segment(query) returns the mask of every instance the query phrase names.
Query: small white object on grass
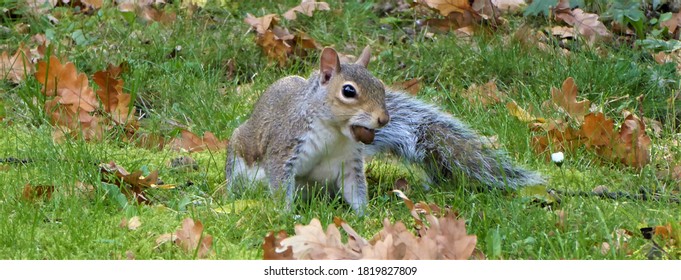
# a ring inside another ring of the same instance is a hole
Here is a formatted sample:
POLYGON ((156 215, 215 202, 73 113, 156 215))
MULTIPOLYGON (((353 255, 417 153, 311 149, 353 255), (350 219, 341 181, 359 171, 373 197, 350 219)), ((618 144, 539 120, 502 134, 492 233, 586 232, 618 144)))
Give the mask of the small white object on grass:
POLYGON ((563 152, 558 152, 551 154, 551 159, 554 163, 560 167, 564 161, 564 156, 563 152))

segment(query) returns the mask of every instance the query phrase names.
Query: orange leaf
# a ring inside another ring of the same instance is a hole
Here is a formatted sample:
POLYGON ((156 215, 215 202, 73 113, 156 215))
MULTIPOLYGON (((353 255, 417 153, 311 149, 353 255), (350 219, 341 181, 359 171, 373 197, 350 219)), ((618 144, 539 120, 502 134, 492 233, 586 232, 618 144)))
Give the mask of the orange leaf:
POLYGON ((29 184, 26 184, 23 190, 22 195, 23 198, 30 201, 43 198, 47 200, 50 200, 55 189, 55 187, 50 185, 43 185, 33 186, 29 184))
POLYGON ((603 113, 597 112, 599 113, 591 113, 585 116, 583 124, 581 128, 581 135, 585 137, 585 143, 587 147, 596 146, 610 146, 614 139, 615 132, 614 131, 614 121, 611 119, 607 119, 603 113))
POLYGON ((552 88, 551 93, 553 102, 565 110, 569 115, 573 117, 578 118, 582 117, 587 114, 590 106, 590 101, 586 100, 578 102, 576 99, 578 90, 572 77, 568 77, 563 83, 561 90, 555 89, 557 88, 552 88))
POLYGON ((471 10, 470 4, 468 0, 420 0, 419 2, 424 3, 429 7, 434 9, 438 11, 443 16, 447 16, 451 13, 461 13, 471 10))
POLYGON ((639 168, 643 167, 650 162, 650 151, 651 141, 650 137, 646 135, 644 122, 634 115, 630 113, 625 119, 620 130, 618 142, 616 149, 617 155, 620 159, 622 163, 639 168))
POLYGON ((195 221, 189 217, 182 221, 182 228, 176 231, 177 239, 174 240, 175 244, 181 247, 185 252, 194 253, 198 248, 197 256, 200 258, 206 258, 210 253, 213 241, 213 237, 211 235, 203 233, 204 227, 200 221, 195 221))
POLYGON ((396 83, 390 86, 396 89, 403 90, 412 95, 416 96, 420 90, 420 78, 416 78, 400 83, 396 83))
POLYGON ((227 145, 227 141, 225 140, 221 141, 214 136, 211 132, 205 132, 203 138, 202 138, 191 132, 186 130, 182 130, 180 138, 176 138, 171 141, 169 145, 172 149, 179 150, 183 150, 187 151, 192 152, 202 151, 206 149, 213 150, 213 151, 225 149, 227 145))

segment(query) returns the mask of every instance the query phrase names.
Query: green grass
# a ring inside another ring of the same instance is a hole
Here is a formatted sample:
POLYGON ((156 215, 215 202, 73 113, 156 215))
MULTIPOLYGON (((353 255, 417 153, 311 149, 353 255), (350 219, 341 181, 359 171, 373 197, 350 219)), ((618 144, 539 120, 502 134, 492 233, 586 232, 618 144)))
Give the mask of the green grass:
MULTIPOLYGON (((283 229, 292 234, 294 225, 319 218, 325 226, 339 215, 367 239, 380 230, 382 219, 412 221, 401 199, 388 194, 395 180, 406 176, 411 184, 410 198, 452 206, 467 222, 468 231, 478 236, 478 247, 491 259, 645 259, 649 244, 638 232, 641 227, 678 223, 681 217, 679 205, 662 201, 620 200, 565 196, 551 210, 516 192, 472 191, 475 184, 465 177, 424 192, 418 170, 383 160, 371 162, 370 201, 365 217, 359 217, 339 199, 319 196, 299 201, 294 212, 283 211, 283 201, 272 198, 265 186, 259 186, 231 195, 224 189, 224 153, 199 152, 190 155, 198 161, 199 170, 192 172, 171 169, 166 163, 184 153, 174 151, 141 149, 122 141, 115 133, 99 144, 74 141, 56 144, 40 106, 31 101, 40 94, 40 85, 33 77, 18 85, 0 83, 0 102, 7 114, 0 124, 0 158, 31 158, 27 164, 0 164, 0 259, 124 259, 128 250, 138 259, 187 259, 195 257, 168 243, 156 248, 155 238, 164 233, 174 232, 186 216, 202 221, 208 234, 214 235, 214 259, 259 259, 262 255, 260 247, 266 232, 283 229), (162 181, 179 186, 173 190, 150 190, 153 205, 120 204, 115 193, 103 185, 97 163, 113 161, 129 170, 159 170, 162 181), (51 200, 29 202, 21 196, 25 184, 57 186, 51 200), (626 250, 600 253, 600 243, 611 241, 619 228, 634 232, 626 250), (121 219, 139 215, 143 225, 134 231, 118 227, 121 219), (84 193, 75 187, 77 181, 95 186, 95 193, 84 193), (556 208, 566 212, 564 229, 557 226, 556 208)), ((485 109, 468 103, 459 94, 472 84, 483 84, 495 78, 500 89, 522 105, 538 107, 550 97, 550 87, 559 87, 567 76, 574 77, 581 95, 600 106, 613 97, 631 96, 604 106, 603 111, 613 118, 624 108, 639 109, 634 97, 644 93, 646 116, 666 120, 663 138, 654 138, 653 154, 662 153, 657 144, 670 148, 675 161, 679 158, 678 148, 667 143, 678 129, 672 125, 676 112, 663 105, 678 89, 678 75, 672 65, 657 65, 647 52, 635 48, 603 45, 596 51, 580 44, 567 56, 546 52, 508 38, 520 25, 545 26, 546 22, 509 16, 509 25, 494 32, 476 34, 470 41, 450 34, 436 34, 433 39, 414 27, 417 15, 400 15, 400 24, 383 26, 369 3, 329 1, 333 10, 311 18, 301 15, 296 22, 281 21, 289 29, 304 31, 324 46, 333 45, 341 52, 358 54, 364 45, 371 45, 376 57, 369 69, 387 84, 422 77, 420 99, 438 104, 485 135, 498 135, 502 146, 517 163, 547 174, 548 188, 586 192, 601 184, 613 190, 635 193, 641 188, 652 189, 667 195, 679 189, 676 183, 655 179, 656 162, 639 171, 600 161, 592 152, 582 151, 569 155, 562 171, 532 151, 528 126, 509 115, 502 103, 485 109)), ((284 68, 266 60, 243 20, 247 12, 259 16, 269 13, 282 13, 298 1, 229 2, 226 8, 213 6, 190 15, 177 4, 165 8, 178 11, 177 20, 167 25, 128 20, 114 8, 106 7, 91 15, 77 14, 69 7, 56 8, 61 23, 52 26, 44 17, 0 17, 9 31, 0 36, 10 52, 34 34, 48 33, 57 55, 67 58, 89 76, 111 64, 126 62, 130 70, 123 74, 125 91, 135 95, 137 111, 144 113, 142 130, 173 133, 168 119, 187 126, 196 134, 209 130, 224 140, 248 115, 259 94, 270 84, 285 75, 309 75, 318 64, 316 55, 292 61, 284 68), (21 22, 30 24, 30 33, 21 35, 12 29, 21 22), (70 38, 79 29, 87 40, 77 45, 70 38), (235 61, 236 71, 227 79, 228 60, 235 61), (167 58, 176 45, 183 48, 175 58, 167 58)))

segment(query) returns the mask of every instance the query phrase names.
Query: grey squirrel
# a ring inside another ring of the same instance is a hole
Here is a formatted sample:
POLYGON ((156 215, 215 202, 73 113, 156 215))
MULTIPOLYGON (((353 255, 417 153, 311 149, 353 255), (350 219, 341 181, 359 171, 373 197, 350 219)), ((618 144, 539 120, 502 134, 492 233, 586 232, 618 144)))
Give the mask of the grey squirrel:
POLYGON ((400 92, 389 89, 367 70, 371 49, 367 46, 355 63, 341 64, 337 52, 331 48, 326 48, 321 52, 320 68, 307 79, 297 76, 288 76, 277 81, 264 92, 257 102, 249 119, 234 131, 227 148, 226 175, 229 190, 236 184, 266 179, 273 191, 283 188, 286 194, 287 207, 291 206, 298 187, 313 183, 320 183, 342 194, 344 199, 357 213, 362 214, 367 203, 367 184, 364 171, 364 157, 380 153, 387 152, 422 166, 432 182, 454 177, 459 169, 466 175, 492 187, 507 188, 544 183, 541 175, 516 166, 502 152, 484 148, 479 135, 457 119, 433 106, 400 92))

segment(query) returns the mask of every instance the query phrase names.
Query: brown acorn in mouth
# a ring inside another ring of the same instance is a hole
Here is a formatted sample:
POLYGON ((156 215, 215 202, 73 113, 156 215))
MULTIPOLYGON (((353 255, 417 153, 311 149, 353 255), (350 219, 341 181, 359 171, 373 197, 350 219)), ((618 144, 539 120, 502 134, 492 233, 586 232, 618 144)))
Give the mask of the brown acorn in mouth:
POLYGON ((374 129, 370 129, 362 126, 352 125, 351 128, 352 133, 356 141, 357 141, 361 142, 365 144, 372 144, 375 136, 375 131, 374 129))

